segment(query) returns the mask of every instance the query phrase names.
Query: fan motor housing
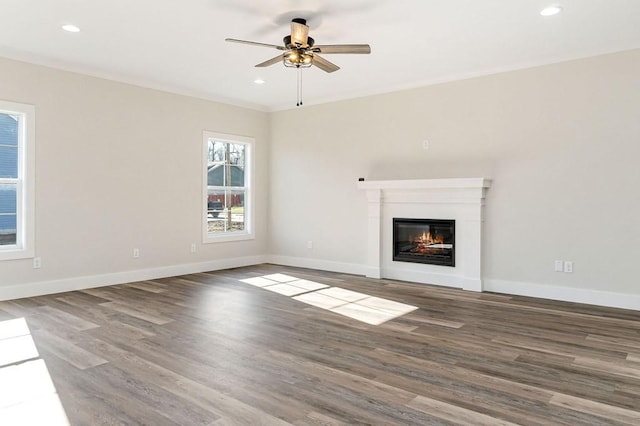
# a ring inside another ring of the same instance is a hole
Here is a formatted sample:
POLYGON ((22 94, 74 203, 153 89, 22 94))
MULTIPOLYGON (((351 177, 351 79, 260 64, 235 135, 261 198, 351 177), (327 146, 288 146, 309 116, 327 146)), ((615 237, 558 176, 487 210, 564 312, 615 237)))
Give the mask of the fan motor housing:
MULTIPOLYGON (((291 41, 291 37, 292 36, 288 35, 283 38, 283 40, 284 46, 288 49, 292 49, 297 47, 293 45, 292 45, 291 41)), ((307 37, 307 43, 308 47, 312 47, 314 45, 315 41, 312 37, 307 37)))

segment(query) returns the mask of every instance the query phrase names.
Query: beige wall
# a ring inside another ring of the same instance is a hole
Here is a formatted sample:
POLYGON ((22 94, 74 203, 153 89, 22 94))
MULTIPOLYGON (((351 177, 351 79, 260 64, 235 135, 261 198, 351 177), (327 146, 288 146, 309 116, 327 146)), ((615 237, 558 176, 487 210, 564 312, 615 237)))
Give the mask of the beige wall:
POLYGON ((293 264, 340 264, 354 271, 365 262, 365 195, 356 190, 357 177, 372 179, 404 179, 462 177, 486 177, 494 180, 488 193, 485 228, 484 276, 490 286, 501 289, 552 286, 564 289, 610 292, 639 295, 637 258, 640 245, 640 191, 640 50, 620 53, 388 94, 274 113, 270 138, 271 184, 270 252, 293 264), (574 261, 573 274, 553 272, 554 259, 574 261), (421 148, 424 138, 431 142, 428 151, 421 148), (307 249, 307 240, 313 240, 313 249, 307 249))
POLYGON ((260 255, 267 251, 266 225, 268 166, 268 115, 264 113, 17 62, 0 59, 0 99, 36 105, 36 253, 42 260, 42 269, 33 269, 31 259, 0 262, 0 287, 117 273, 260 255), (202 131, 206 130, 250 136, 256 138, 256 209, 256 237, 254 241, 201 245, 202 131), (142 251, 139 259, 131 258, 134 246, 142 251), (197 243, 198 253, 190 253, 190 243, 197 243))
POLYGON ((640 308, 636 254, 640 243, 638 183, 640 179, 640 78, 640 49, 610 55, 399 92, 269 114, 16 62, 0 59, 0 99, 36 105, 37 125, 36 252, 42 259, 42 269, 33 269, 31 259, 0 262, 0 289, 36 283, 35 292, 61 280, 82 287, 84 277, 117 275, 115 280, 145 276, 127 273, 148 270, 172 273, 171 267, 245 258, 257 260, 270 253, 275 261, 356 272, 363 270, 366 208, 364 194, 356 190, 356 178, 385 179, 484 177, 494 179, 486 204, 484 276, 490 288, 524 294, 526 289, 552 289, 543 294, 581 301, 579 291, 586 291, 593 300, 601 291, 630 296, 640 308), (201 245, 200 219, 202 130, 253 136, 256 140, 256 237, 254 241, 201 245), (574 274, 552 272, 555 259, 574 261, 574 274), (133 246, 142 250, 139 260, 131 257, 133 246), (192 241, 199 245, 196 255, 188 252, 192 241), (422 150, 422 140, 430 140, 430 150, 422 150))

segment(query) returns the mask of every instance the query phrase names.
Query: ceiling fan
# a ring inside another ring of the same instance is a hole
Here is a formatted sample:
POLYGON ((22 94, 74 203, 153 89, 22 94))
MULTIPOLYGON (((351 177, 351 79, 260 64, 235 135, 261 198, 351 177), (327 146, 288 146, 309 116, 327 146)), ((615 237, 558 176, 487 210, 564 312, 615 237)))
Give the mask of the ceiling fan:
MULTIPOLYGON (((291 33, 283 38, 283 45, 278 45, 228 38, 225 41, 277 49, 283 52, 279 55, 256 65, 256 67, 267 67, 282 61, 285 66, 300 69, 315 66, 328 73, 335 72, 341 68, 319 55, 320 53, 325 54, 368 54, 372 51, 368 44, 349 44, 315 45, 315 40, 309 36, 309 27, 304 18, 294 18, 291 22, 291 33)), ((297 106, 302 106, 301 85, 301 75, 299 72, 298 83, 298 101, 297 106)))

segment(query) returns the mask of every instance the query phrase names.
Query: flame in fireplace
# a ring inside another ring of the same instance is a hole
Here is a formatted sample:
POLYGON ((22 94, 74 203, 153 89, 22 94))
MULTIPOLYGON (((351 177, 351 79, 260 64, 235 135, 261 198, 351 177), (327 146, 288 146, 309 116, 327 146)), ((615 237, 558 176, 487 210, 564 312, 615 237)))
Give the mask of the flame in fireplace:
POLYGON ((444 235, 440 234, 435 234, 435 235, 428 231, 422 231, 424 232, 416 237, 410 238, 411 243, 415 244, 415 247, 410 252, 416 253, 420 253, 425 254, 437 252, 444 248, 443 245, 445 243, 445 239, 444 235))
POLYGON ((421 245, 444 244, 445 240, 444 236, 440 234, 436 234, 435 236, 432 236, 431 232, 426 232, 426 230, 423 234, 413 241, 421 245))

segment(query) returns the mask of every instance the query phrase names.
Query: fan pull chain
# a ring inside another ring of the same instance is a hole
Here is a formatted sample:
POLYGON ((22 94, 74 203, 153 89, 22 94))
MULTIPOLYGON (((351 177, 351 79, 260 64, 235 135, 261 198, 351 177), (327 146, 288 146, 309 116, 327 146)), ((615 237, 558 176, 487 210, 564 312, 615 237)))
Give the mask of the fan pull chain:
POLYGON ((297 102, 296 106, 298 106, 298 107, 303 105, 302 96, 302 70, 299 66, 297 69, 298 73, 297 86, 297 102))

